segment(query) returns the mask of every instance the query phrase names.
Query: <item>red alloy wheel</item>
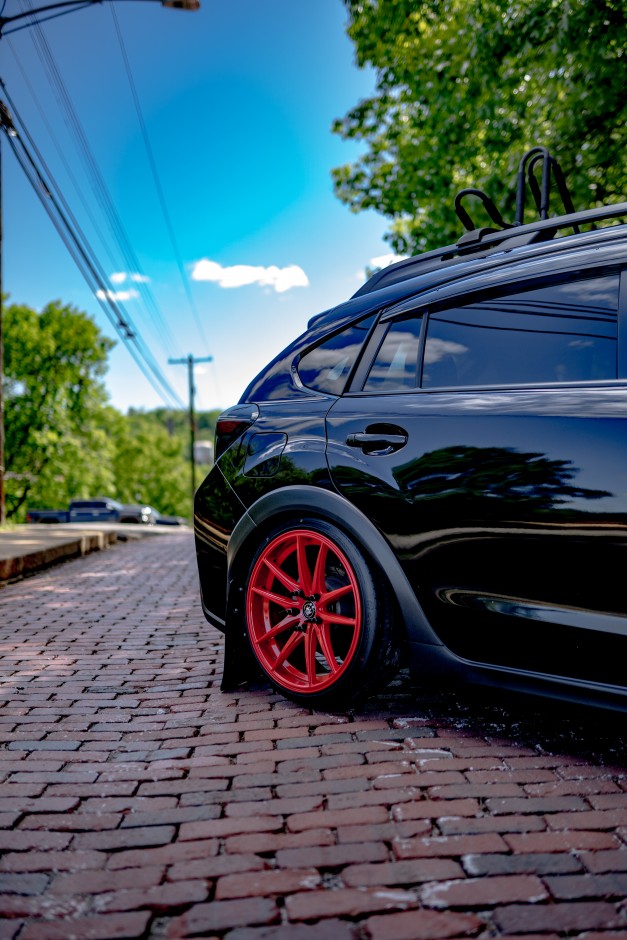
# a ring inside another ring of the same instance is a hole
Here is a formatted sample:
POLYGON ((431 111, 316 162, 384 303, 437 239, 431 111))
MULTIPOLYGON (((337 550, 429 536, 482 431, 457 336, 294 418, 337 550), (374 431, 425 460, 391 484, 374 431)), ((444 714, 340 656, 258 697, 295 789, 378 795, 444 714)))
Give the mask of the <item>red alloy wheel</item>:
POLYGON ((331 688, 346 671, 354 659, 362 631, 362 608, 361 593, 355 573, 346 556, 330 538, 312 529, 296 529, 275 536, 261 552, 253 568, 247 588, 247 618, 249 638, 256 657, 268 676, 281 688, 298 693, 316 693, 331 688))

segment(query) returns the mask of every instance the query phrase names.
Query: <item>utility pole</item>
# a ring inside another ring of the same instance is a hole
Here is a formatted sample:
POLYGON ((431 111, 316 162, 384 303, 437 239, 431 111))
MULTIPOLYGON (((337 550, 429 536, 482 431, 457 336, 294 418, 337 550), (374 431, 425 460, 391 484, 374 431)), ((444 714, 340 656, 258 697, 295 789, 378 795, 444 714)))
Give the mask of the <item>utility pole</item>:
POLYGON ((195 446, 195 427, 194 398, 195 390, 193 376, 193 371, 195 363, 208 362, 213 361, 213 357, 209 356, 208 357, 196 358, 190 353, 185 359, 168 359, 169 364, 187 364, 188 368, 189 394, 189 414, 190 436, 191 472, 191 481, 192 515, 193 513, 194 498, 196 489, 196 469, 195 446))
MULTIPOLYGON (((5 477, 4 408, 4 396, 3 392, 4 372, 3 325, 3 296, 2 261, 3 257, 2 242, 3 235, 2 228, 2 159, 1 148, 2 136, 0 132, 0 526, 5 524, 6 520, 5 491, 5 477)), ((4 128, 4 106, 0 101, 0 125, 4 128)))

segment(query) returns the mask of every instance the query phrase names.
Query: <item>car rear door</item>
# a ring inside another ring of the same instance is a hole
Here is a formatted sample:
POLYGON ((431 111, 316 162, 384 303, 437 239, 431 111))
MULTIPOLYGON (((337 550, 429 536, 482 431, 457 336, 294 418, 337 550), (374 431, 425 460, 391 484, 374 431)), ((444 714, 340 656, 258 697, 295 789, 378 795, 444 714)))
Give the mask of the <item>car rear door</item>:
POLYGON ((349 392, 335 402, 327 417, 328 461, 334 486, 373 520, 395 549, 433 626, 450 649, 469 660, 588 681, 627 685, 623 663, 627 648, 627 600, 620 586, 627 559, 627 374, 618 357, 619 324, 624 324, 626 295, 618 269, 588 270, 531 286, 518 284, 442 304, 422 305, 382 319, 349 392))

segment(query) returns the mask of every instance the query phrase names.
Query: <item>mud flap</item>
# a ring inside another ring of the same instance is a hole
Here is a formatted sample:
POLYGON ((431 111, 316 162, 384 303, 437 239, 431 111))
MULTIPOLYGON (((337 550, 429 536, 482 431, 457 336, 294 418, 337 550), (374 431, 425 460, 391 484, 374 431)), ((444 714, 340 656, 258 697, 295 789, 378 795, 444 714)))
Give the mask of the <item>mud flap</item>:
POLYGON ((225 635, 224 665, 220 689, 224 692, 234 691, 252 681, 258 680, 262 673, 253 655, 245 636, 233 635, 233 631, 225 635))

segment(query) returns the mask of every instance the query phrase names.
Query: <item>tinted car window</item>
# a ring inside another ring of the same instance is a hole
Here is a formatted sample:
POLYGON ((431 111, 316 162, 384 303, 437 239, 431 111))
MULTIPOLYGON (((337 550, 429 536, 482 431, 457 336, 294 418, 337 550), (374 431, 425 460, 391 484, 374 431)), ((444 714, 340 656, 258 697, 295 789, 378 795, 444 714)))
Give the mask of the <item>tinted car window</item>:
POLYGON ((618 276, 576 281, 494 298, 429 314, 421 386, 428 388, 455 385, 471 386, 476 385, 587 381, 615 379, 617 374, 617 333, 618 276))
POLYGON ((418 357, 422 317, 415 317, 407 320, 396 321, 391 324, 380 347, 364 387, 365 391, 397 391, 416 387, 418 379, 418 357))
POLYGON ((298 373, 303 385, 325 393, 336 395, 342 394, 347 380, 375 318, 373 315, 349 327, 303 355, 298 364, 298 373))

